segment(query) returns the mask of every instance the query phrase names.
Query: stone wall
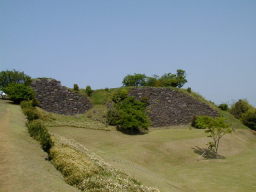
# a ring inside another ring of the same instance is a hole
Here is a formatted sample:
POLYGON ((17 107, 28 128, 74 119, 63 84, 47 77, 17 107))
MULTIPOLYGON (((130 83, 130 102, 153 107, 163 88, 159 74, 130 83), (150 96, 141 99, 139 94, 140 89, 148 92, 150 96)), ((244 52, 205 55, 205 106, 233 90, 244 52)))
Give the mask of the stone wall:
POLYGON ((80 114, 85 112, 92 107, 92 105, 88 99, 87 97, 80 95, 80 94, 73 91, 67 90, 69 89, 63 86, 62 86, 60 82, 56 80, 52 79, 43 78, 39 78, 39 79, 34 80, 31 85, 34 90, 35 90, 36 94, 36 99, 40 102, 39 106, 45 110, 49 112, 51 112, 68 115, 80 114))
POLYGON ((143 98, 148 100, 149 104, 148 108, 148 112, 152 122, 152 126, 155 127, 173 125, 178 125, 191 123, 193 117, 199 115, 218 116, 218 112, 213 109, 208 105, 197 100, 191 96, 187 94, 168 88, 148 88, 134 88, 130 90, 129 95, 134 96, 139 99, 143 98))

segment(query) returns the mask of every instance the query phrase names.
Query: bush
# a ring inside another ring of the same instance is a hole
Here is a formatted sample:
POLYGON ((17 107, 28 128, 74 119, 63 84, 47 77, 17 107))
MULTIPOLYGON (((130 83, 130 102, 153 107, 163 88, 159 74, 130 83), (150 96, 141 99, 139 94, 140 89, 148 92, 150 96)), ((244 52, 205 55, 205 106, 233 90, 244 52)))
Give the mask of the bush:
POLYGON ((150 123, 149 119, 145 111, 146 109, 146 104, 140 101, 135 99, 134 97, 130 97, 125 94, 125 92, 119 92, 114 95, 113 99, 114 103, 111 109, 108 111, 107 116, 107 122, 111 125, 116 125, 118 130, 119 130, 126 133, 132 134, 145 133, 148 131, 148 127, 150 123))
POLYGON ((33 106, 33 104, 31 100, 27 101, 22 101, 20 104, 20 105, 22 109, 28 108, 32 108, 33 106))
POLYGON ((241 100, 240 98, 240 100, 236 102, 236 103, 232 105, 230 112, 233 115, 238 119, 241 119, 243 115, 244 114, 249 111, 249 110, 253 108, 246 100, 241 100))
POLYGON ((78 84, 74 84, 73 86, 73 90, 78 92, 79 91, 79 87, 78 84))
POLYGON ((91 97, 90 96, 92 95, 93 91, 91 88, 91 86, 86 86, 85 93, 86 91, 87 96, 91 97))
POLYGON ((114 93, 112 97, 112 101, 115 103, 119 103, 120 102, 128 97, 128 91, 125 89, 120 89, 114 93))
POLYGON ((220 109, 224 111, 228 111, 229 108, 227 104, 221 104, 217 107, 220 109))
POLYGON ((206 129, 211 123, 213 118, 209 116, 195 116, 192 121, 192 126, 199 129, 206 129))
POLYGON ((3 89, 3 90, 14 103, 18 104, 22 101, 27 100, 32 100, 34 97, 34 92, 32 88, 23 84, 9 84, 8 86, 3 89))
POLYGON ((191 93, 192 91, 191 87, 188 87, 187 90, 188 93, 191 93))
POLYGON ((249 111, 242 116, 242 121, 244 124, 245 125, 251 129, 256 131, 256 110, 251 110, 249 111))
POLYGON ((145 74, 136 74, 136 73, 133 75, 129 75, 125 76, 122 82, 124 86, 145 86, 146 82, 146 78, 147 78, 145 74))
POLYGON ((23 108, 23 113, 27 116, 27 120, 30 121, 35 120, 40 118, 40 115, 38 111, 33 107, 26 107, 28 108, 23 108))
POLYGON ((46 128, 40 120, 35 120, 31 121, 26 124, 28 128, 28 131, 31 137, 32 137, 38 141, 40 142, 41 146, 44 151, 49 152, 49 150, 53 145, 53 143, 51 139, 50 135, 47 130, 46 128))

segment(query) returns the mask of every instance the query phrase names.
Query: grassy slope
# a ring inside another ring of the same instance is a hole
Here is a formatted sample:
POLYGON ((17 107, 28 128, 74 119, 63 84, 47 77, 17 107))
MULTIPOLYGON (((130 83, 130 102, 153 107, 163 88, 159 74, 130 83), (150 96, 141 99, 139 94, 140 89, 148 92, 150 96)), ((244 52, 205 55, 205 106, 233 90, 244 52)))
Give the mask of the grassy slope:
POLYGON ((129 136, 116 131, 106 131, 65 127, 52 127, 50 130, 65 137, 74 139, 84 145, 90 150, 104 158, 107 162, 133 176, 141 181, 146 185, 158 187, 162 192, 179 191, 206 191, 213 192, 218 191, 242 192, 256 191, 256 183, 255 179, 256 175, 256 166, 255 162, 256 158, 256 138, 249 129, 238 129, 232 135, 226 136, 221 144, 220 153, 227 158, 223 160, 204 160, 197 154, 193 152, 193 146, 204 147, 208 140, 202 130, 191 129, 184 127, 172 127, 172 129, 153 129, 148 135, 129 136))
POLYGON ((46 154, 40 148, 38 143, 28 135, 27 129, 25 126, 25 119, 19 106, 10 104, 5 101, 0 100, 0 140, 1 144, 0 151, 0 191, 7 192, 7 191, 14 192, 19 192, 23 191, 30 192, 35 192, 39 191, 46 192, 52 191, 57 192, 68 192, 77 191, 76 189, 66 184, 61 175, 49 162, 45 160, 46 154))

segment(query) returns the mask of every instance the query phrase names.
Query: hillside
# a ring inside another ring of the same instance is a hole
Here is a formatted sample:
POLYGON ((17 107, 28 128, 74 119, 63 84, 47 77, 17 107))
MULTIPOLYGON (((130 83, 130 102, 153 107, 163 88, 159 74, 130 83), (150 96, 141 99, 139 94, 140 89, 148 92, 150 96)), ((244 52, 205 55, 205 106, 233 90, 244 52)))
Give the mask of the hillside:
POLYGON ((225 159, 213 160, 206 160, 197 153, 195 153, 195 148, 205 148, 208 140, 203 130, 191 129, 186 126, 178 126, 176 127, 165 127, 170 129, 151 129, 150 133, 146 135, 131 136, 115 131, 108 131, 69 127, 54 127, 48 128, 51 132, 79 142, 98 155, 113 166, 124 171, 145 184, 159 188, 163 192, 189 192, 193 191, 202 192, 214 192, 218 191, 227 192, 252 192, 256 190, 255 173, 256 167, 255 163, 256 157, 256 137, 249 129, 238 129, 231 135, 224 137, 220 147, 220 154, 225 156, 225 159))
POLYGON ((28 134, 25 124, 25 118, 19 106, 17 105, 10 104, 6 101, 0 100, 0 139, 1 143, 0 152, 0 191, 3 192, 34 192, 38 191, 43 192, 47 192, 51 191, 58 192, 78 192, 78 190, 65 183, 61 174, 46 160, 47 154, 40 149, 40 145, 32 138, 28 134))

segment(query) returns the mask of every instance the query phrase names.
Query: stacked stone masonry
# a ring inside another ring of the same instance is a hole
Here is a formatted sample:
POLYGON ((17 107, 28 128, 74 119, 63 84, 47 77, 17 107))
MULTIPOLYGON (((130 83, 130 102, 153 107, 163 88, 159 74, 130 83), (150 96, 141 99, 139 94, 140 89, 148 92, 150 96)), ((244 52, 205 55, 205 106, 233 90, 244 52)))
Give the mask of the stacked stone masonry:
POLYGON ((60 114, 71 115, 84 113, 89 109, 93 106, 92 105, 88 99, 88 98, 73 91, 72 91, 65 87, 61 85, 62 84, 58 81, 53 79, 42 78, 40 78, 33 81, 31 86, 35 90, 36 96, 36 98, 39 102, 39 106, 45 110, 49 112, 52 112, 60 114))
POLYGON ((208 105, 199 101, 185 93, 168 88, 134 88, 130 90, 129 95, 134 96, 138 99, 146 99, 149 103, 147 111, 148 111, 153 127, 156 127, 172 125, 179 125, 191 123, 194 116, 201 115, 214 116, 218 116, 218 112, 212 108, 208 105))

